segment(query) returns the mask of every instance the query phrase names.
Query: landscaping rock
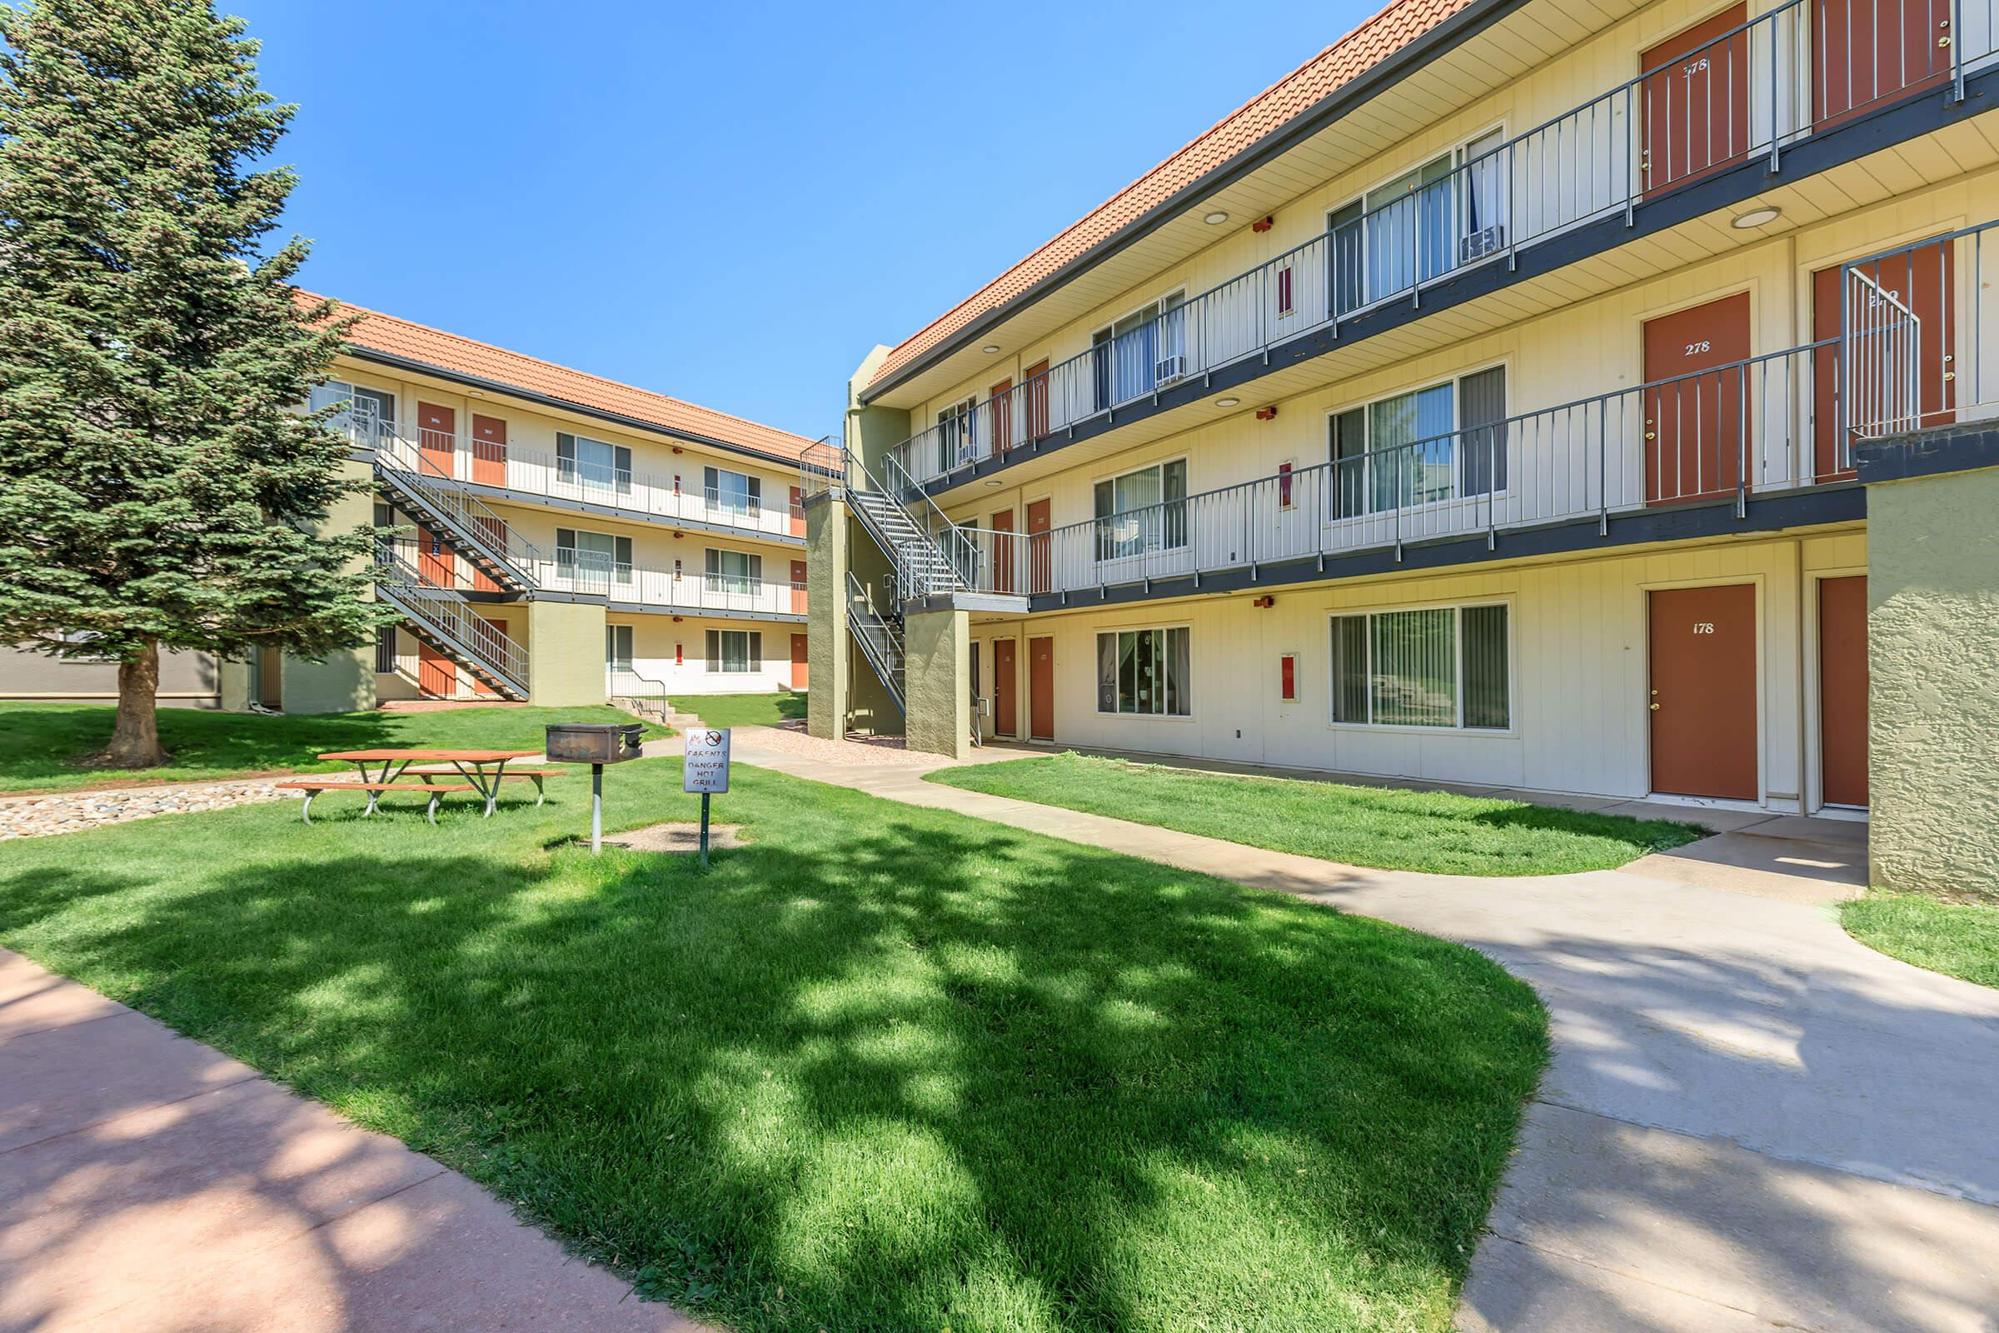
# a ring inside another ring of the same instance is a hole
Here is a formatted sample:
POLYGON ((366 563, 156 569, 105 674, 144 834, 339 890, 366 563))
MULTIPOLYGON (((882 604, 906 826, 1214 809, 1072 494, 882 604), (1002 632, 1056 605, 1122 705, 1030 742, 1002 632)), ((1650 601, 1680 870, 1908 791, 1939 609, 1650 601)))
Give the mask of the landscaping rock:
POLYGON ((0 798, 0 840, 54 835, 168 814, 196 812, 280 799, 300 799, 303 793, 277 790, 273 785, 277 778, 203 783, 179 783, 0 798))

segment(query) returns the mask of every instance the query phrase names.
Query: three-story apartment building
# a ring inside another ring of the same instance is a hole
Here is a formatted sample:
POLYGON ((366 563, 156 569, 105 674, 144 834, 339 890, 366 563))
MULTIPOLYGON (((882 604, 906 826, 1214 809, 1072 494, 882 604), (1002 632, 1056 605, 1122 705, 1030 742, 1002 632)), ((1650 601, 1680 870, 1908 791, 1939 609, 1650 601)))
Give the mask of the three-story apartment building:
MULTIPOLYGON (((395 699, 499 699, 561 704, 806 687, 804 533, 799 476, 803 437, 383 314, 360 310, 347 347, 311 401, 353 440, 352 475, 373 484, 331 517, 335 527, 371 522, 392 533, 379 550, 374 591, 402 614, 372 645, 315 664, 267 652, 256 662, 219 664, 182 654, 164 664, 165 702, 226 707, 253 703, 294 712, 358 709, 395 699)), ((10 653, 9 695, 45 698, 114 698, 115 666, 10 653)))
POLYGON ((1940 793, 1958 760, 1995 763, 1990 610, 1999 568, 1986 508, 1999 498, 1985 424, 1996 397, 1986 227, 1999 217, 1999 39, 1992 0, 1801 0, 1716 6, 1704 0, 1397 0, 912 337, 871 354, 849 385, 847 475, 808 503, 814 550, 814 729, 906 727, 912 744, 953 753, 987 736, 1619 799, 1638 797, 1875 819, 1876 860, 1935 865, 1939 829, 1965 865, 1999 876, 1993 821, 1940 793), (1903 838, 1881 836, 1884 805, 1906 812, 1903 838))

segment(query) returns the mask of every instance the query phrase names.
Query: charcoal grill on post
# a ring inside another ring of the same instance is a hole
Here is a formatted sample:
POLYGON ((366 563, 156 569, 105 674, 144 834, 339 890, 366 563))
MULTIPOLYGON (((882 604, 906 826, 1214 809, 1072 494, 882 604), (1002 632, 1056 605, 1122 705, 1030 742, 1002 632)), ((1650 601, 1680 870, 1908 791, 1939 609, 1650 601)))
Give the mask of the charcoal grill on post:
POLYGON ((602 798, 603 765, 640 758, 642 724, 547 724, 545 742, 547 759, 559 762, 589 763, 592 767, 591 847, 594 855, 601 852, 602 798))

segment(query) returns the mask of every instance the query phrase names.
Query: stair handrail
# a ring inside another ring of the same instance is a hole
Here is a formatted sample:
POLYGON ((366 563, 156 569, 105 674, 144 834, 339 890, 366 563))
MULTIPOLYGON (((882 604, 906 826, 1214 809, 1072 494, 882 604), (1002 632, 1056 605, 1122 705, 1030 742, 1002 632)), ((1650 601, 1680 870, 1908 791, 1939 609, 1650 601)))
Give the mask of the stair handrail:
POLYGON ((611 672, 611 688, 609 692, 613 698, 624 697, 643 703, 649 699, 656 700, 655 709, 661 722, 665 720, 668 710, 668 698, 666 683, 628 668, 612 667, 611 672), (649 693, 618 688, 625 678, 637 682, 643 686, 651 687, 649 693))
POLYGON ((901 544, 877 529, 863 503, 854 506, 876 537, 896 549, 887 553, 896 559, 899 584, 914 597, 961 590, 975 585, 975 580, 967 578, 963 561, 968 555, 976 562, 977 544, 920 489, 908 480, 908 475, 893 458, 884 458, 885 475, 892 481, 899 476, 904 486, 893 489, 876 476, 857 455, 849 455, 849 467, 868 483, 866 488, 896 506, 914 529, 934 548, 951 580, 943 583, 933 573, 918 568, 901 550, 901 544), (936 521, 927 525, 901 496, 904 489, 914 489, 936 521), (948 536, 939 536, 938 524, 948 536))
POLYGON ((386 541, 376 548, 376 586, 385 590, 405 610, 429 622, 431 631, 450 641, 454 647, 523 695, 528 694, 529 670, 527 654, 518 643, 493 624, 471 613, 470 604, 458 591, 430 583, 386 541))
POLYGON ((396 432, 393 427, 377 418, 365 417, 356 422, 356 435, 370 446, 378 463, 406 479, 406 484, 437 511, 457 522, 471 539, 485 548, 488 554, 509 567, 524 589, 537 587, 533 569, 543 556, 539 546, 516 535, 512 524, 477 497, 455 486, 442 486, 440 482, 455 483, 457 479, 442 472, 424 454, 421 446, 396 432), (490 535, 495 527, 507 534, 504 544, 495 543, 490 535))
POLYGON ((860 603, 860 612, 849 616, 850 625, 871 667, 898 707, 907 713, 902 676, 903 647, 900 637, 889 623, 874 608, 871 595, 850 569, 847 574, 851 603, 860 603), (875 633, 880 635, 880 642, 876 642, 875 633))

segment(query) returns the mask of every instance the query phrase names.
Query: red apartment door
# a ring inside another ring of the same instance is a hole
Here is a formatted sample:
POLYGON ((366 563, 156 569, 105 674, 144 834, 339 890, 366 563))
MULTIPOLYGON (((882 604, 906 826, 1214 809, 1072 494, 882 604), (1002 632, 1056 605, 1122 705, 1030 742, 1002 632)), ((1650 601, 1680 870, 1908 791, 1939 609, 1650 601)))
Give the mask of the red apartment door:
POLYGON ((475 413, 472 418, 472 439, 471 480, 476 483, 500 487, 506 485, 507 443, 507 428, 504 420, 475 413))
POLYGON ((1006 638, 993 640, 995 717, 994 726, 996 735, 1018 740, 1016 639, 1006 638))
POLYGON ((1650 726, 1652 787, 1655 792, 1721 798, 1754 799, 1758 796, 1755 590, 1753 585, 1741 584, 1652 591, 1649 595, 1650 726))
POLYGON ((805 535, 806 525, 803 510, 803 495, 801 486, 794 485, 789 487, 788 529, 791 535, 800 536, 805 535))
POLYGON ((1013 429, 1014 404, 1011 378, 1007 378, 992 386, 989 391, 991 418, 993 432, 992 451, 995 458, 1003 455, 1010 447, 1014 440, 1013 429))
POLYGON ((790 603, 792 611, 796 613, 805 613, 807 609, 806 585, 807 573, 807 561, 794 559, 790 561, 790 577, 792 586, 790 592, 790 603))
MULTIPOLYGON (((506 552, 509 538, 509 530, 505 521, 497 517, 475 516, 474 521, 477 527, 493 550, 502 553, 506 552)), ((472 587, 479 591, 496 593, 502 591, 500 585, 475 566, 472 571, 471 578, 472 587)))
POLYGON ((451 660, 426 643, 418 642, 418 685, 420 693, 425 697, 449 699, 455 696, 457 688, 456 666, 451 660))
POLYGON ((1643 327, 1646 491, 1648 504, 1717 497, 1735 491, 1751 413, 1746 366, 1750 343, 1750 306, 1747 292, 1647 321, 1643 327))
MULTIPOLYGON (((1954 245, 1949 243, 1927 244, 1912 252, 1854 269, 1914 312, 1917 322, 1918 396, 1923 427, 1947 424, 1954 418, 1954 245)), ((1883 327, 1880 313, 1842 310, 1841 266, 1835 265, 1813 273, 1813 341, 1834 343, 1814 353, 1815 477, 1820 480, 1854 476, 1849 450, 1841 447, 1838 384, 1845 371, 1839 341, 1843 313, 1861 329, 1883 327)), ((1878 377, 1889 368, 1881 351, 1863 353, 1858 370, 1878 377)), ((1879 405, 1880 394, 1863 391, 1855 407, 1863 413, 1879 405)), ((1862 292, 1849 290, 1846 300, 1865 299, 1862 292)))
POLYGON ((1017 557, 1015 546, 1013 510, 992 513, 989 522, 993 532, 991 557, 993 570, 993 587, 995 592, 1007 594, 1014 593, 1016 584, 1014 564, 1017 557))
POLYGON ((808 689, 809 671, 808 666, 809 646, 808 634, 794 633, 790 635, 791 660, 790 665, 790 684, 792 689, 802 691, 808 689))
POLYGON ((1053 741, 1054 737, 1055 703, 1053 693, 1053 637, 1037 637, 1029 639, 1030 672, 1030 739, 1053 741))
POLYGON ((1864 807, 1868 801, 1868 717, 1867 596, 1865 575, 1823 579, 1819 584, 1819 628, 1821 796, 1823 803, 1864 807))
POLYGON ((1025 439, 1031 441, 1040 439, 1050 434, 1049 389, 1049 362, 1044 359, 1025 369, 1023 378, 1025 386, 1024 401, 1026 416, 1025 439))
POLYGON ((1030 502, 1026 507, 1026 526, 1028 550, 1028 593, 1044 593, 1050 591, 1052 586, 1051 571, 1050 500, 1046 498, 1030 502))
POLYGON ((454 587, 456 582, 455 556, 438 535, 419 524, 415 528, 418 551, 418 571, 421 581, 435 587, 454 587))
POLYGON ((418 402, 419 440, 422 469, 426 474, 449 478, 455 477, 455 409, 428 403, 418 402))
POLYGON ((1639 92, 1641 103, 1644 193, 1650 195, 1745 159, 1750 140, 1749 93, 1751 82, 1748 33, 1740 32, 1723 40, 1722 35, 1746 22, 1746 5, 1738 4, 1641 53, 1641 71, 1646 73, 1639 92))
POLYGON ((1815 128, 1823 129, 1901 95, 1942 85, 1950 76, 1950 48, 1938 44, 1944 36, 1960 42, 1964 35, 1950 33, 1952 0, 1812 0, 1809 42, 1813 52, 1812 117, 1815 128))

